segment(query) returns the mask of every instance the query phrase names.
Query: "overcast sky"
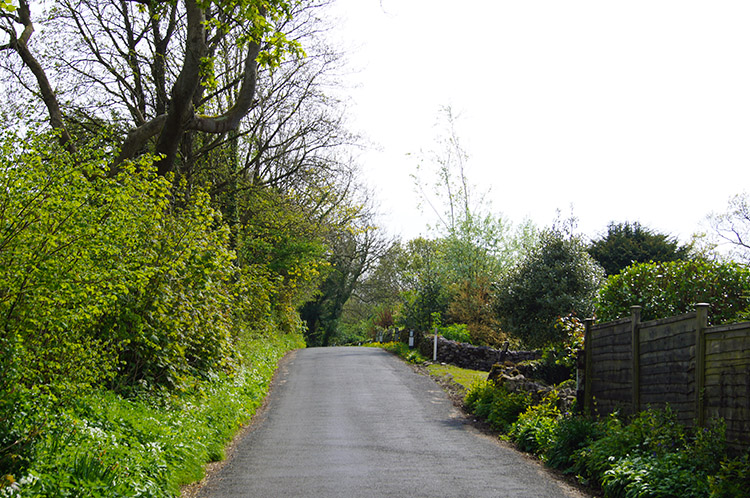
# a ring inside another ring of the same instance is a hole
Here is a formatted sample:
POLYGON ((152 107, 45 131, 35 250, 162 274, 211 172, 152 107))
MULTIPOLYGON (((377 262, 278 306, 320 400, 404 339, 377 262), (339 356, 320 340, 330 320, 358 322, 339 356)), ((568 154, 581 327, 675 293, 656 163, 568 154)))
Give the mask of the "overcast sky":
POLYGON ((591 238, 604 231, 610 221, 635 221, 687 241, 710 212, 725 210, 728 198, 750 188, 750 1, 737 1, 477 0, 336 0, 334 37, 348 49, 351 73, 346 79, 350 125, 374 145, 358 157, 370 185, 377 191, 388 232, 410 238, 424 233, 429 213, 419 213, 410 174, 416 171, 418 151, 433 149, 440 107, 449 105, 459 117, 458 133, 470 157, 468 175, 471 182, 490 190, 494 210, 517 222, 528 216, 541 227, 551 224, 558 208, 579 218, 579 229, 591 238))

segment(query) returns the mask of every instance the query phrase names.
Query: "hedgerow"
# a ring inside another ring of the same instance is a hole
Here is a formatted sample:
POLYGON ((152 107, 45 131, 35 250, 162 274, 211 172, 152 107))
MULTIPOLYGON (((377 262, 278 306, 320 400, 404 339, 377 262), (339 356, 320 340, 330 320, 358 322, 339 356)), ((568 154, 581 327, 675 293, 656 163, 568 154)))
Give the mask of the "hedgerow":
POLYGON ((295 306, 311 289, 321 274, 315 268, 322 256, 317 253, 297 256, 289 268, 259 260, 238 261, 229 229, 204 190, 156 174, 151 156, 112 168, 113 150, 81 143, 74 153, 59 146, 55 134, 31 131, 21 137, 8 132, 0 138, 0 421, 0 494, 27 496, 52 495, 157 496, 175 494, 177 485, 198 475, 202 464, 220 454, 220 446, 241 420, 249 418, 270 376, 265 362, 274 362, 287 348, 300 346, 301 324, 295 306), (192 433, 186 425, 208 433, 192 433))
POLYGON ((663 318, 693 311, 696 303, 707 303, 711 305, 709 319, 715 324, 730 322, 747 317, 750 306, 750 270, 736 263, 689 260, 664 263, 643 263, 630 266, 617 275, 610 276, 598 294, 595 313, 598 320, 603 322, 629 316, 631 306, 638 305, 642 307, 641 318, 645 320, 663 318))

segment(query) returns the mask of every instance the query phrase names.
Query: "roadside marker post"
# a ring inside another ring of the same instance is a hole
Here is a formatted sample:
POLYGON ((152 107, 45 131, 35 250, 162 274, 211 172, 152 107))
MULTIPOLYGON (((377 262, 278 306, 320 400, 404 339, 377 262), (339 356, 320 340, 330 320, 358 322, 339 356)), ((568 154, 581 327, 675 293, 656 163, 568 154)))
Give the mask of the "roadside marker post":
POLYGON ((435 330, 434 340, 433 351, 433 361, 436 362, 437 360, 437 342, 438 332, 436 327, 435 330))

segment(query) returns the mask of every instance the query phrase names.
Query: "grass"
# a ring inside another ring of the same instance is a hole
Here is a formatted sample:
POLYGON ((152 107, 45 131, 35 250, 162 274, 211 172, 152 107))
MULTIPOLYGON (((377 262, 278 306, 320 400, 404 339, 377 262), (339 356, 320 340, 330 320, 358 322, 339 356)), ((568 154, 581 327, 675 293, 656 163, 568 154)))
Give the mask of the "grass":
POLYGON ((488 372, 466 369, 451 365, 440 365, 434 364, 427 367, 431 374, 440 377, 447 377, 463 387, 463 388, 467 390, 475 383, 486 380, 488 372))
POLYGON ((234 376, 222 375, 210 380, 197 381, 194 388, 186 392, 167 391, 143 392, 127 399, 103 389, 84 394, 71 406, 51 410, 43 415, 48 419, 45 431, 35 445, 29 467, 22 476, 5 476, 5 482, 0 484, 0 496, 29 497, 47 496, 64 497, 143 497, 164 498, 178 496, 181 486, 202 478, 206 462, 223 459, 225 446, 241 426, 250 419, 264 399, 278 361, 287 351, 305 346, 300 336, 273 336, 251 340, 244 344, 244 364, 234 376))

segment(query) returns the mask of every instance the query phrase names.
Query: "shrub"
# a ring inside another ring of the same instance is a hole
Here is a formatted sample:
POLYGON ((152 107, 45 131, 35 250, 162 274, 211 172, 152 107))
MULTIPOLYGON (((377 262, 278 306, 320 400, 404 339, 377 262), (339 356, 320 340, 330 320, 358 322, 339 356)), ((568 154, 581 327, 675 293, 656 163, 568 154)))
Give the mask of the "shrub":
POLYGON ((551 441, 544 455, 547 464, 566 473, 574 472, 575 457, 580 451, 604 435, 601 424, 592 419, 578 416, 569 416, 560 419, 554 429, 551 437, 551 441))
POLYGON ((540 347, 564 340, 566 336, 565 332, 554 327, 557 318, 574 312, 579 316, 588 316, 592 313, 595 294, 603 278, 603 271, 587 252, 583 243, 575 238, 566 238, 559 232, 551 230, 543 234, 539 243, 519 266, 512 270, 496 287, 496 309, 503 329, 517 337, 528 347, 540 347))
POLYGON ((374 342, 363 345, 367 347, 378 347, 395 354, 408 362, 414 364, 423 363, 428 360, 420 354, 417 349, 411 349, 405 344, 401 342, 380 343, 374 342))
POLYGON ((530 397, 524 393, 510 393, 504 386, 498 386, 490 382, 480 382, 471 387, 465 398, 467 409, 479 417, 487 420, 493 429, 506 433, 521 413, 525 411, 530 404, 530 397))
POLYGON ((520 414, 517 420, 510 429, 509 434, 521 450, 541 455, 553 444, 553 437, 561 415, 558 405, 559 399, 557 393, 553 391, 537 405, 528 407, 524 412, 520 414))
POLYGON ((667 410, 647 410, 637 415, 630 424, 624 425, 617 417, 611 417, 603 423, 604 436, 594 441, 574 456, 574 470, 594 482, 601 483, 608 496, 707 496, 708 476, 718 470, 718 462, 726 451, 723 425, 719 424, 711 428, 688 429, 677 422, 673 413, 667 410))
POLYGON ((547 345, 543 350, 541 358, 527 363, 531 368, 531 375, 535 378, 539 379, 550 385, 556 385, 571 379, 575 379, 577 368, 577 354, 583 347, 584 325, 571 313, 570 315, 558 318, 554 326, 558 334, 565 339, 560 342, 547 345))
POLYGON ((696 303, 704 302, 710 304, 710 318, 713 324, 723 323, 735 320, 743 315, 750 304, 750 270, 735 263, 721 263, 697 260, 663 263, 646 263, 630 266, 619 274, 609 277, 599 293, 596 305, 596 315, 599 320, 606 321, 615 320, 629 315, 631 306, 638 305, 642 307, 641 318, 645 320, 667 317, 693 311, 696 303))
POLYGON ((505 335, 501 332, 496 314, 492 311, 491 300, 491 286, 488 276, 477 276, 454 284, 450 286, 451 300, 448 309, 448 314, 451 320, 466 325, 467 338, 460 341, 482 346, 499 347, 505 339, 505 335))
POLYGON ((691 463, 683 453, 669 453, 662 455, 655 454, 644 454, 626 455, 615 462, 611 469, 605 472, 602 481, 602 487, 607 497, 642 497, 665 498, 675 497, 688 498, 702 498, 708 496, 708 483, 706 474, 691 463))
POLYGON ((0 239, 0 335, 14 343, 13 353, 17 359, 19 382, 26 386, 35 386, 64 398, 90 386, 112 378, 123 343, 108 334, 101 334, 100 320, 117 307, 119 297, 145 285, 154 273, 154 268, 146 262, 155 259, 154 233, 159 232, 168 201, 169 183, 156 175, 147 157, 139 165, 125 164, 117 176, 109 177, 106 151, 82 145, 75 155, 59 147, 54 135, 28 132, 23 140, 12 134, 5 134, 0 141, 0 220, 3 228, 0 239))
POLYGON ((711 498, 734 498, 747 493, 750 488, 750 455, 746 453, 740 457, 733 459, 725 459, 721 461, 720 468, 715 475, 709 477, 710 495, 711 498))
POLYGON ((472 339, 469 331, 467 325, 463 324, 450 324, 452 325, 443 326, 438 328, 438 333, 447 339, 463 343, 472 343, 472 339))

